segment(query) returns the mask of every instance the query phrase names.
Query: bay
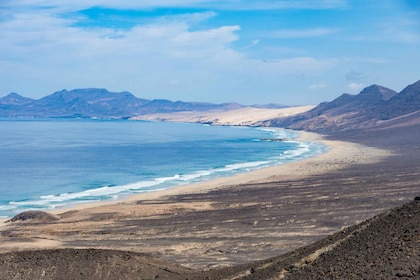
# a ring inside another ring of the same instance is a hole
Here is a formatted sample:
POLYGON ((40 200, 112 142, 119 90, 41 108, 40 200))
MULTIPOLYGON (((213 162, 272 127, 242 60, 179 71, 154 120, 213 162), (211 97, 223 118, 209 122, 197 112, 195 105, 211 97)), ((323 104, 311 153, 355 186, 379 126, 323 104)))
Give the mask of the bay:
POLYGON ((320 144, 294 141, 297 135, 294 131, 265 128, 210 126, 202 124, 117 120, 67 119, 0 119, 0 217, 10 217, 27 209, 37 209, 46 210, 71 204, 116 199, 132 194, 165 189, 180 185, 206 181, 217 177, 228 176, 257 169, 303 159, 325 152, 326 147, 320 144), (286 141, 269 141, 280 137, 286 141))

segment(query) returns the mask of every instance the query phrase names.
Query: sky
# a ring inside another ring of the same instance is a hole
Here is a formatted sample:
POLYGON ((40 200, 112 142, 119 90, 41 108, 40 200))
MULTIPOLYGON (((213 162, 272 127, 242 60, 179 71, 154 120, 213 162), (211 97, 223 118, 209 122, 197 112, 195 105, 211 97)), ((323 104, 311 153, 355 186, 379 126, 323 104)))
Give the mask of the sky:
POLYGON ((420 0, 183 0, 0 0, 0 97, 14 91, 26 97, 37 99, 59 90, 95 87, 117 92, 128 91, 140 98, 211 102, 215 103, 236 102, 246 105, 274 103, 290 105, 314 105, 324 101, 330 101, 344 93, 357 94, 366 86, 377 84, 399 91, 420 79, 420 0))

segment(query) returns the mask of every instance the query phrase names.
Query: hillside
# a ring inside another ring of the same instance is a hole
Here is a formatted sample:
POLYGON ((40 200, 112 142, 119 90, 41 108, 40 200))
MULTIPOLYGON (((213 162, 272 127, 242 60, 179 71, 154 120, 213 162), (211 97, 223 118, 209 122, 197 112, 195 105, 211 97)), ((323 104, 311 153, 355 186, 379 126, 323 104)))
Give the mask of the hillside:
POLYGON ((414 117, 420 109, 420 81, 408 86, 399 93, 387 88, 377 85, 373 85, 364 89, 357 95, 344 94, 330 102, 325 102, 306 112, 290 117, 273 119, 263 123, 267 126, 275 126, 293 129, 323 132, 342 131, 377 127, 386 121, 392 121, 394 126, 401 122, 407 122, 407 118, 412 122, 420 122, 420 119, 414 117))
MULTIPOLYGON (((210 123, 214 125, 224 124, 219 118, 224 116, 224 112, 240 112, 241 109, 254 108, 261 114, 267 112, 267 118, 260 116, 257 121, 240 122, 241 125, 285 127, 291 129, 324 132, 344 131, 367 128, 379 128, 384 125, 392 124, 394 126, 420 122, 417 116, 420 109, 420 80, 413 84, 408 86, 399 93, 391 89, 378 85, 372 85, 364 89, 357 95, 343 94, 331 102, 324 102, 310 110, 291 115, 279 113, 276 117, 275 110, 288 107, 276 104, 245 106, 235 103, 216 104, 204 102, 193 102, 173 101, 162 99, 155 99, 151 100, 139 98, 128 92, 110 92, 105 89, 90 88, 58 91, 52 94, 37 100, 23 97, 16 93, 12 93, 0 99, 0 117, 62 117, 71 118, 75 117, 90 118, 129 118, 150 120, 155 119, 171 121, 182 121, 210 123), (210 114, 198 114, 201 112, 213 112, 210 114)), ((238 121, 231 124, 237 125, 238 121)))
POLYGON ((16 93, 11 93, 6 96, 2 98, 0 98, 0 105, 22 105, 33 102, 34 100, 32 99, 23 97, 16 93))
POLYGON ((0 98, 0 117, 39 117, 43 118, 54 117, 65 117, 70 118, 74 117, 91 118, 126 118, 148 114, 181 112, 186 111, 194 111, 199 112, 213 110, 229 110, 242 108, 241 104, 233 103, 216 104, 201 102, 187 102, 158 99, 151 100, 139 98, 128 92, 110 92, 106 89, 90 88, 85 89, 61 90, 37 100, 27 98, 23 97, 16 93, 12 93, 4 97, 0 98))
POLYGON ((38 251, 28 251, 0 254, 0 279, 121 279, 122 274, 127 279, 290 279, 378 279, 415 279, 420 273, 420 248, 419 243, 420 219, 420 200, 418 196, 415 201, 385 212, 361 223, 346 229, 312 244, 274 258, 222 269, 201 272, 189 269, 139 253, 110 250, 78 249, 62 249, 38 251))
POLYGON ((420 274, 420 248, 419 244, 420 218, 420 196, 415 201, 382 213, 357 225, 353 226, 312 244, 277 257, 251 264, 214 271, 206 274, 207 279, 282 279, 288 280, 323 279, 417 279, 420 274))

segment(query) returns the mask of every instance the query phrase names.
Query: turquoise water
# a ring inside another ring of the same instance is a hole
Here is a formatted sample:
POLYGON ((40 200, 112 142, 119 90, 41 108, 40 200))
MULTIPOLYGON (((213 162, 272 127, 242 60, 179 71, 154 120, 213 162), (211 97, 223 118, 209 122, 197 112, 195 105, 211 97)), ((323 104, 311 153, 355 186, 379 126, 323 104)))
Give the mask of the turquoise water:
POLYGON ((132 194, 165 189, 180 185, 205 181, 218 177, 226 176, 307 158, 324 152, 326 147, 317 143, 299 142, 292 140, 298 135, 293 131, 240 127, 220 127, 197 124, 119 120, 51 119, 0 119, 0 217, 10 217, 20 212, 30 209, 50 209, 71 204, 116 199, 132 194), (271 138, 281 138, 289 141, 265 141, 271 138))

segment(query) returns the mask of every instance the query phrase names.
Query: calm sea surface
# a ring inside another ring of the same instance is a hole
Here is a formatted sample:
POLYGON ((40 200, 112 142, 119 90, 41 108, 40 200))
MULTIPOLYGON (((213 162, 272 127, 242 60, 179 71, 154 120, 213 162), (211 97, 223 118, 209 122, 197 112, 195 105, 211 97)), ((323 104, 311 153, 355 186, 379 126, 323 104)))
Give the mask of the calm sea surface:
POLYGON ((327 148, 317 143, 297 142, 293 140, 297 135, 292 131, 241 127, 219 127, 196 124, 118 120, 50 119, 40 120, 0 119, 0 217, 10 217, 20 212, 30 209, 50 209, 69 204, 115 199, 132 194, 165 189, 178 185, 198 182, 307 158, 324 152, 327 148), (270 138, 280 138, 289 140, 282 142, 265 140, 270 138))

